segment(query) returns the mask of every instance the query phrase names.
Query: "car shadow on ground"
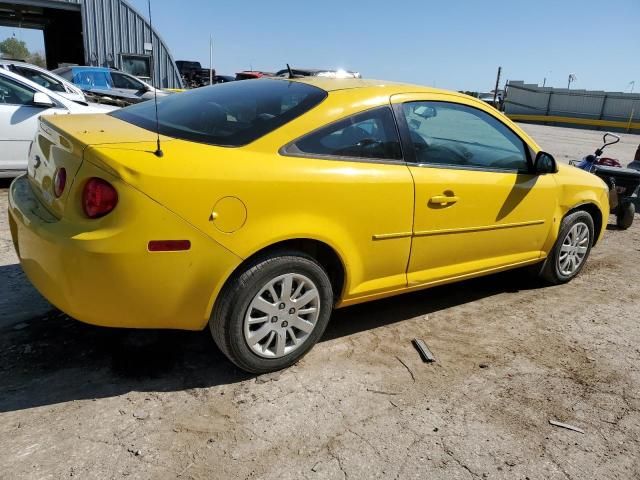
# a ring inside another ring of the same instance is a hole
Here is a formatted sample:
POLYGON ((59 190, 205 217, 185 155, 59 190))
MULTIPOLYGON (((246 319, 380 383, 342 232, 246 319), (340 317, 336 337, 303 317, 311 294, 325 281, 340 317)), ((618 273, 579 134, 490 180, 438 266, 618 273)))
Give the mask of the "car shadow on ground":
MULTIPOLYGON (((207 330, 200 332, 110 329, 90 326, 74 320, 58 311, 51 311, 46 315, 0 329, 0 413, 76 400, 111 397, 134 391, 178 391, 236 383, 253 377, 232 365, 216 347, 207 330)), ((504 273, 342 309, 335 312, 322 341, 328 341, 463 304, 500 293, 541 287, 537 281, 528 279, 517 271, 504 273)))

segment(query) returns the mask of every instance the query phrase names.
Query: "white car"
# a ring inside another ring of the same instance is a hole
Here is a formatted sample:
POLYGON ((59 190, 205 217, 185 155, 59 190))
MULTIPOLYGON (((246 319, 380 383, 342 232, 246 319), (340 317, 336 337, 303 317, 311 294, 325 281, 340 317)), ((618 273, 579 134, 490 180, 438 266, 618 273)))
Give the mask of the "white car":
POLYGON ((10 71, 0 69, 0 177, 12 177, 16 176, 26 169, 29 149, 38 127, 38 119, 42 115, 77 114, 90 113, 108 113, 117 107, 95 104, 81 104, 64 97, 10 71))
POLYGON ((18 74, 68 99, 76 102, 87 103, 85 96, 81 89, 65 79, 56 74, 36 65, 31 64, 24 62, 8 60, 0 60, 0 69, 7 70, 18 74))

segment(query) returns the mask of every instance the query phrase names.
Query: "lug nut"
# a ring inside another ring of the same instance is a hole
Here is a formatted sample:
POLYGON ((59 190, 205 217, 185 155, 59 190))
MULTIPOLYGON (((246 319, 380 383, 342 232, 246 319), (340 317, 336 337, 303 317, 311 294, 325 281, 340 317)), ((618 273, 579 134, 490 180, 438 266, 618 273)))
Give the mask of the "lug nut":
POLYGON ((295 312, 295 308, 290 308, 289 310, 289 314, 294 314, 295 312))
POLYGON ((283 321, 281 325, 284 329, 285 328, 288 326, 288 322, 287 321, 283 321))
POLYGON ((282 310, 285 308, 285 304, 284 303, 280 303, 278 307, 281 311, 282 310))
POLYGON ((278 317, 277 316, 273 316, 271 319, 272 324, 273 323, 276 323, 278 321, 278 317))

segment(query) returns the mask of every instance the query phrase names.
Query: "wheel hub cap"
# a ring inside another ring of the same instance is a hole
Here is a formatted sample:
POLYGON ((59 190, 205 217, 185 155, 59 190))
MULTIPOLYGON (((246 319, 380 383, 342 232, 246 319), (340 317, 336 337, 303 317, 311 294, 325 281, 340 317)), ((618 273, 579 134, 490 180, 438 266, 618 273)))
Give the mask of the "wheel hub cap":
POLYGON ((589 246, 590 236, 589 229, 585 223, 579 222, 574 225, 569 231, 563 241, 558 258, 558 267, 561 274, 567 276, 573 275, 577 271, 584 261, 589 246))
POLYGON ((263 286, 252 300, 245 315, 243 328, 245 341, 252 351, 261 357, 270 358, 280 358, 299 348, 306 340, 315 327, 320 311, 320 298, 318 289, 312 281, 305 275, 291 273, 276 277, 263 286))

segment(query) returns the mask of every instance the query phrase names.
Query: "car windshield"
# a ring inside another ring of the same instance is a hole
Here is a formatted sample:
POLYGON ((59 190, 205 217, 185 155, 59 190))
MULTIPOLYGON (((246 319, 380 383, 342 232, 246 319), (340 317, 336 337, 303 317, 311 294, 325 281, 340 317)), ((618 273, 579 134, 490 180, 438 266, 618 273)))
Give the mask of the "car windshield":
MULTIPOLYGON (((245 145, 265 135, 306 112, 321 102, 328 94, 323 90, 303 83, 280 80, 259 79, 218 84, 171 95, 158 99, 158 115, 159 133, 176 138, 221 146, 233 147, 245 145)), ((110 113, 110 115, 148 130, 155 131, 156 125, 154 101, 147 101, 110 113)))

